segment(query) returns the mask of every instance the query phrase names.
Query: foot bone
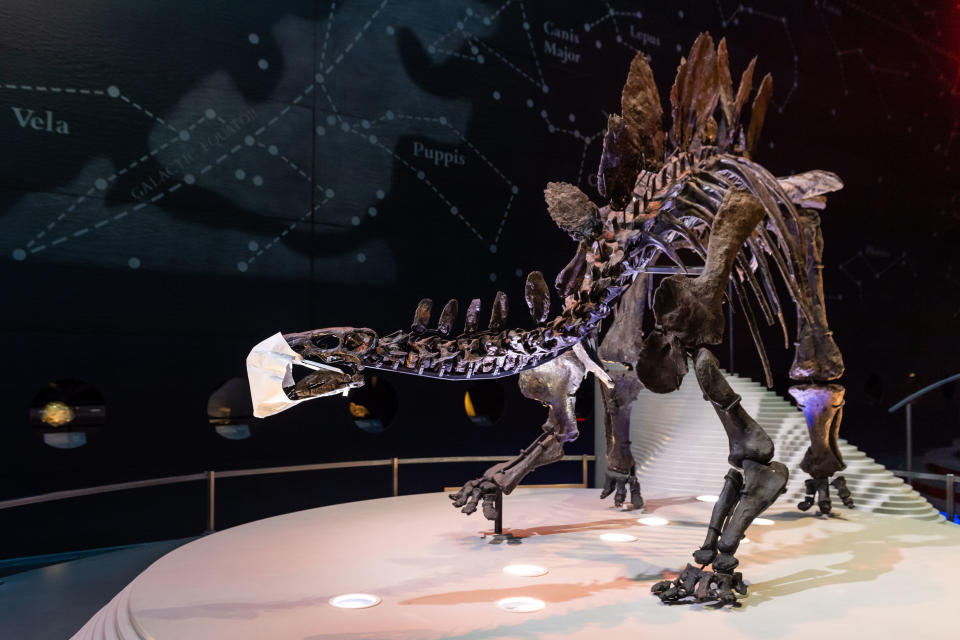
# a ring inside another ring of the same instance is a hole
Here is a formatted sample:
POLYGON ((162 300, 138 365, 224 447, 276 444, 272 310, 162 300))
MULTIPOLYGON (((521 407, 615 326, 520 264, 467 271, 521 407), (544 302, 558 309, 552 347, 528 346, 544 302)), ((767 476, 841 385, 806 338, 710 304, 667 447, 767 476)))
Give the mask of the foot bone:
POLYGON ((505 463, 492 466, 483 476, 469 481, 458 491, 447 496, 453 501, 453 506, 461 509, 462 513, 469 515, 475 512, 481 500, 483 501, 483 513, 485 518, 492 521, 497 520, 496 494, 503 489, 492 479, 494 475, 505 463))
POLYGON ((609 470, 606 473, 606 478, 600 498, 604 499, 612 493, 614 494, 614 505, 618 508, 622 507, 626 498, 628 486, 630 494, 630 504, 633 509, 642 509, 644 502, 641 493, 640 484, 634 472, 624 474, 609 470))
POLYGON ((716 601, 723 605, 736 603, 737 598, 736 594, 747 595, 747 588, 740 572, 732 573, 720 573, 711 571, 688 564, 677 579, 660 581, 652 586, 651 590, 653 594, 658 596, 664 603, 675 604, 716 601))

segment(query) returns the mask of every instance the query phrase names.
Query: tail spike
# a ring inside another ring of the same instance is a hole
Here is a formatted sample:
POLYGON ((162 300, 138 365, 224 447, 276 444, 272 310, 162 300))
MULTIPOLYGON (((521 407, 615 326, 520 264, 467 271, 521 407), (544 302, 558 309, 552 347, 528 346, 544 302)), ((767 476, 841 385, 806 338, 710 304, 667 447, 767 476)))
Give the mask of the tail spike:
POLYGON ((432 309, 432 300, 428 298, 424 298, 419 303, 416 309, 411 327, 411 331, 418 334, 425 332, 430 320, 432 309))
POLYGON ((457 299, 451 299, 444 307, 438 321, 438 330, 443 336, 449 336, 453 329, 453 325, 459 310, 459 305, 457 299))
POLYGON ((476 331, 478 327, 478 318, 481 307, 481 299, 472 299, 468 307, 466 313, 465 326, 464 331, 467 333, 471 333, 476 331))
POLYGON ((549 289, 544 279, 543 274, 539 271, 533 271, 527 277, 524 289, 524 297, 533 320, 538 323, 543 322, 548 318, 550 309, 550 294, 549 289))
POLYGON ((497 332, 501 331, 505 328, 509 308, 507 295, 503 292, 498 290, 494 301, 489 323, 489 330, 497 332))

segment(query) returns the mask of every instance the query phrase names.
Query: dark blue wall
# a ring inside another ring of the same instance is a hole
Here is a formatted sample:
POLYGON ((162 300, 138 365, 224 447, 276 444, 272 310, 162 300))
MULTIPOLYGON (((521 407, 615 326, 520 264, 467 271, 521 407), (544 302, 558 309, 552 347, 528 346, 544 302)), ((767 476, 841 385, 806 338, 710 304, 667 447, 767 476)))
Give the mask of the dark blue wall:
MULTIPOLYGON (((958 230, 957 15, 953 3, 930 2, 899 9, 859 2, 793 2, 776 9, 725 2, 369 1, 59 3, 17 0, 0 5, 0 243, 3 369, 0 380, 0 498, 192 470, 395 456, 511 453, 536 436, 544 412, 505 381, 506 413, 492 429, 476 428, 462 413, 463 386, 392 376, 400 407, 388 432, 375 436, 356 429, 341 398, 312 402, 255 426, 252 439, 232 443, 215 435, 204 413, 208 395, 228 378, 241 375, 248 348, 271 333, 335 325, 368 326, 384 333, 407 325, 419 298, 481 297, 489 303, 499 287, 511 295, 514 319, 522 324, 521 286, 527 271, 540 268, 550 280, 568 260, 573 244, 549 222, 541 196, 546 180, 566 180, 595 195, 595 171, 606 114, 617 111, 624 74, 637 47, 650 54, 657 81, 665 92, 682 53, 703 29, 728 38, 735 77, 753 54, 776 81, 760 159, 778 174, 820 167, 838 172, 847 184, 824 213, 829 314, 848 365, 845 434, 868 451, 896 463, 901 423, 884 409, 910 390, 907 373, 926 383, 958 369, 958 230), (48 448, 26 418, 31 400, 46 383, 65 377, 96 385, 106 400, 108 422, 79 450, 48 448)), ((940 394, 918 410, 920 445, 945 445, 956 432, 957 399, 940 394)), ((384 494, 369 476, 312 477, 297 486, 305 493, 325 490, 323 501, 355 497, 348 487, 384 494)), ((741 324, 735 322, 736 370, 756 376, 760 371, 741 324)), ((458 484, 476 471, 451 467, 408 490, 458 484)), ((767 333, 781 391, 791 354, 779 351, 776 331, 767 333)), ((22 511, 3 530, 20 532, 34 512, 22 511)), ((586 397, 584 430, 593 428, 586 397)), ((572 452, 589 451, 589 434, 572 452)))

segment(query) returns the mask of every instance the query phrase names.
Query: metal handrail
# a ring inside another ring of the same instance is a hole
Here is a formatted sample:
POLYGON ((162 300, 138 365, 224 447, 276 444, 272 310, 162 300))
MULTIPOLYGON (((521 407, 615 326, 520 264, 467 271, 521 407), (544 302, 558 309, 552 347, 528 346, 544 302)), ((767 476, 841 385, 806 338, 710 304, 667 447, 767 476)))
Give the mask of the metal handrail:
POLYGON ((891 414, 905 405, 912 404, 914 400, 939 387, 956 380, 960 380, 960 373, 958 373, 931 384, 908 396, 888 409, 891 414))
MULTIPOLYGON (((511 460, 512 456, 448 456, 440 457, 396 458, 352 461, 217 471, 207 471, 200 473, 187 474, 60 491, 0 501, 0 510, 15 507, 64 499, 153 486, 159 486, 193 481, 206 480, 207 518, 207 531, 213 531, 214 518, 215 479, 244 477, 282 473, 352 468, 393 466, 393 496, 398 495, 398 467, 402 464, 456 463, 465 462, 501 462, 511 460)), ((586 486, 587 470, 587 462, 597 460, 595 455, 564 455, 561 461, 581 461, 583 468, 584 486, 586 486)))
POLYGON ((906 455, 905 453, 907 470, 912 472, 912 460, 913 456, 912 443, 912 408, 914 401, 927 393, 952 381, 960 379, 960 373, 958 373, 931 384, 908 396, 889 408, 888 412, 892 413, 904 406, 906 415, 906 455))
POLYGON ((150 479, 84 488, 60 491, 44 494, 0 501, 0 510, 24 505, 40 503, 70 498, 145 487, 172 484, 205 479, 205 473, 195 473, 182 475, 150 479))

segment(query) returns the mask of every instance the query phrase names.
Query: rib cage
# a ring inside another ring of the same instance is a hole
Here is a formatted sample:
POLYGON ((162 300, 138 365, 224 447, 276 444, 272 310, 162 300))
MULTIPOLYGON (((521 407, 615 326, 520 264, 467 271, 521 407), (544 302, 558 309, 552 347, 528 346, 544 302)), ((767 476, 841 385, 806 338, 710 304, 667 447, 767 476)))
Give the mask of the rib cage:
MULTIPOLYGON (((769 325, 778 320, 786 335, 783 313, 765 254, 771 255, 788 287, 801 287, 794 275, 800 267, 797 262, 801 250, 789 228, 796 214, 794 206, 771 174, 758 164, 741 157, 721 153, 715 148, 706 148, 696 155, 683 152, 669 159, 657 174, 640 176, 637 183, 644 186, 625 211, 608 211, 604 235, 591 244, 585 257, 586 273, 576 292, 568 298, 562 314, 529 330, 468 330, 453 338, 437 330, 419 330, 426 325, 419 313, 412 331, 399 331, 381 338, 374 355, 367 359, 367 366, 426 376, 459 378, 508 376, 533 367, 559 355, 592 332, 610 312, 624 289, 662 254, 673 260, 682 270, 687 268, 675 250, 684 247, 704 258, 712 221, 727 191, 733 187, 749 189, 767 208, 767 217, 738 255, 732 286, 756 340, 761 359, 766 363, 766 356, 756 331, 756 321, 746 296, 749 291, 769 325), (638 216, 629 214, 632 205, 646 202, 638 216)), ((807 299, 798 289, 792 295, 798 302, 807 299)))

